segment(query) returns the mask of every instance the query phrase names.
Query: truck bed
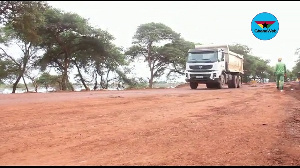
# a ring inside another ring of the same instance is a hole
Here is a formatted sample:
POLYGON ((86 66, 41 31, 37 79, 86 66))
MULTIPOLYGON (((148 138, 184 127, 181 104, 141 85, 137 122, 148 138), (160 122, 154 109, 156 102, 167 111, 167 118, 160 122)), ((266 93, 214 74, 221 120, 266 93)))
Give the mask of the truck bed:
POLYGON ((227 70, 230 72, 236 72, 243 73, 243 57, 240 55, 230 51, 227 53, 225 53, 225 59, 227 66, 227 70))

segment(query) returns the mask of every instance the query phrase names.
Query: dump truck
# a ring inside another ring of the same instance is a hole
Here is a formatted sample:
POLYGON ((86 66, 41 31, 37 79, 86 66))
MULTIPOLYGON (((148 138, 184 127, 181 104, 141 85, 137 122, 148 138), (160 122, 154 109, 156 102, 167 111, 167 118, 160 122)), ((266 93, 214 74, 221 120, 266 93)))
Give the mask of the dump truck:
POLYGON ((238 88, 242 87, 242 74, 244 73, 243 68, 243 63, 244 59, 242 55, 233 52, 229 50, 229 45, 216 45, 213 44, 209 45, 195 45, 195 49, 188 49, 188 57, 186 63, 185 76, 186 74, 185 81, 190 83, 190 89, 197 89, 198 84, 206 84, 206 88, 216 88, 220 89, 225 88, 227 84, 229 88, 238 88))

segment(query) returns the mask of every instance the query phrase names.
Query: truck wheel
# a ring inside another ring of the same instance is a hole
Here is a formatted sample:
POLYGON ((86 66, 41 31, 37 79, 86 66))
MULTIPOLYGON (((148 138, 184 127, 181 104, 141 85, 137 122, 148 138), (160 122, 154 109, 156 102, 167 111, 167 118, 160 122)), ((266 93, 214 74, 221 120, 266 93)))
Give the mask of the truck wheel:
POLYGON ((193 89, 197 89, 198 85, 198 83, 194 82, 190 82, 190 88, 193 89))
POLYGON ((231 81, 233 81, 232 85, 233 83, 233 88, 237 88, 238 86, 238 81, 239 83, 237 75, 233 75, 233 80, 231 81))
POLYGON ((242 86, 242 77, 240 75, 238 78, 238 83, 237 88, 241 88, 242 86))
POLYGON ((228 80, 228 88, 233 88, 234 87, 233 84, 233 80, 228 80))
POLYGON ((219 79, 219 81, 217 87, 219 89, 220 89, 224 88, 225 82, 225 78, 223 74, 222 74, 219 79))
POLYGON ((237 76, 236 75, 232 75, 232 80, 229 80, 228 83, 228 88, 236 88, 237 86, 237 76))

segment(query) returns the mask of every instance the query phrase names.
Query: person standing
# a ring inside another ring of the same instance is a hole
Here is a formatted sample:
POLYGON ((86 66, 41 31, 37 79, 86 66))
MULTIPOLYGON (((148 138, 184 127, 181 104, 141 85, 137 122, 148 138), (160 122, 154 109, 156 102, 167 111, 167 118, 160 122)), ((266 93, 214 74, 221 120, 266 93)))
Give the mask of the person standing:
POLYGON ((284 81, 284 79, 286 75, 286 66, 282 61, 281 63, 282 59, 283 58, 279 58, 278 61, 277 65, 276 63, 275 71, 276 81, 277 89, 280 89, 278 90, 283 91, 284 81))

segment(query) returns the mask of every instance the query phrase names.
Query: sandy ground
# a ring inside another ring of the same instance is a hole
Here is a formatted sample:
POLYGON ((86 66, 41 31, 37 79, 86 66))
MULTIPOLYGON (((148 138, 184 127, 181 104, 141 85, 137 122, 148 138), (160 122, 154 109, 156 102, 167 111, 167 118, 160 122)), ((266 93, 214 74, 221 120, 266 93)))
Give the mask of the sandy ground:
POLYGON ((287 83, 284 92, 277 91, 273 83, 254 86, 245 85, 239 89, 229 89, 215 90, 203 88, 192 90, 185 86, 173 89, 154 89, 119 91, 101 91, 79 92, 10 94, 0 95, 0 165, 300 165, 300 89, 297 83, 287 83))

